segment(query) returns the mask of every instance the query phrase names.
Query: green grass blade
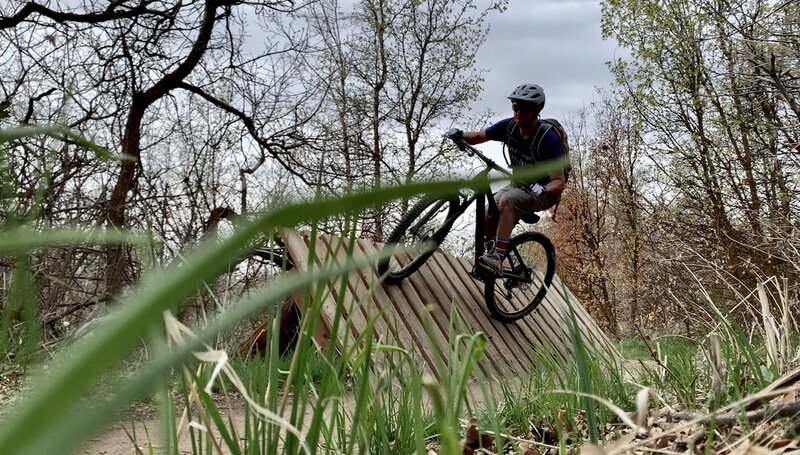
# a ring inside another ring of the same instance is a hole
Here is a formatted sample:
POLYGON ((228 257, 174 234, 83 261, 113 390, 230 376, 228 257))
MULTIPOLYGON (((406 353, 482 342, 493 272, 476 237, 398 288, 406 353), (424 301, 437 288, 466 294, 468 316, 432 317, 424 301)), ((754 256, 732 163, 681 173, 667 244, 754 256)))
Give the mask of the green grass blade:
POLYGON ((577 365, 581 389, 586 415, 588 429, 590 440, 593 444, 597 444, 599 438, 597 426, 597 420, 594 403, 588 397, 592 392, 590 373, 590 364, 577 319, 571 300, 567 297, 567 305, 569 309, 569 320, 567 321, 574 349, 577 365))
POLYGON ((381 204, 400 196, 417 192, 452 192, 460 182, 436 182, 412 185, 402 188, 382 188, 341 198, 321 200, 281 208, 254 221, 243 225, 227 241, 217 244, 209 242, 196 249, 185 261, 161 271, 150 273, 132 295, 124 301, 105 327, 99 328, 90 339, 79 342, 58 356, 62 359, 54 365, 48 378, 36 380, 31 394, 0 429, 0 453, 19 453, 29 442, 40 439, 42 422, 63 422, 68 413, 82 398, 75 391, 85 391, 129 352, 132 346, 154 326, 160 323, 162 312, 176 305, 194 292, 202 283, 215 277, 226 269, 230 261, 246 252, 251 241, 279 226, 290 226, 313 219, 319 219, 339 213, 349 213, 356 207, 372 204, 381 204))
POLYGON ((104 160, 123 159, 129 159, 129 158, 112 154, 108 149, 98 146, 83 136, 72 131, 68 127, 57 125, 45 125, 43 126, 25 126, 2 130, 0 130, 0 145, 8 142, 20 140, 43 135, 51 137, 55 139, 72 142, 86 149, 92 151, 99 158, 104 160))
MULTIPOLYGON (((278 304, 288 294, 372 263, 378 257, 368 257, 358 261, 352 260, 342 265, 304 274, 295 274, 278 280, 269 288, 253 294, 250 298, 233 306, 227 313, 209 323, 207 328, 185 344, 157 357, 134 378, 124 382, 116 389, 120 391, 108 401, 94 408, 75 413, 66 418, 67 409, 62 413, 55 414, 40 406, 49 406, 46 401, 43 405, 41 395, 31 397, 17 413, 6 421, 0 429, 0 453, 28 454, 60 453, 73 447, 97 428, 101 428, 117 410, 134 399, 146 396, 164 379, 171 369, 220 333, 232 327, 243 318, 266 306, 278 304), (32 412, 34 418, 28 417, 32 412)), ((46 383, 42 386, 47 393, 52 389, 61 391, 57 384, 46 383)), ((49 403, 51 407, 56 404, 64 410, 64 398, 55 403, 49 403)), ((78 398, 71 397, 70 404, 78 398)))
POLYGON ((77 245, 95 245, 124 243, 131 244, 148 244, 152 241, 145 236, 123 231, 117 231, 98 229, 66 228, 50 229, 34 229, 24 226, 0 231, 0 254, 24 254, 33 250, 41 248, 77 245))

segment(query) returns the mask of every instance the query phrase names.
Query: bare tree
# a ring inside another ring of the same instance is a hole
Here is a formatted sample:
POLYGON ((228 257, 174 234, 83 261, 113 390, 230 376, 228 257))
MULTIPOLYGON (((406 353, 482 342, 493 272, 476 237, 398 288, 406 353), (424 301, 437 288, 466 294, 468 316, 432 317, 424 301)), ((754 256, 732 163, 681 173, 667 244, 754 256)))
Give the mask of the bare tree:
POLYGON ((558 213, 558 222, 553 231, 552 238, 558 252, 560 275, 604 328, 614 334, 619 335, 618 301, 611 278, 613 243, 613 209, 610 189, 612 184, 606 169, 601 165, 600 156, 603 152, 598 142, 590 139, 587 123, 588 111, 584 110, 578 119, 570 125, 572 140, 572 149, 570 153, 573 164, 570 180, 570 189, 563 194, 558 213))
MULTIPOLYGON (((312 115, 315 92, 309 91, 302 78, 306 37, 293 31, 286 25, 299 6, 288 0, 249 2, 214 0, 171 3, 123 0, 101 9, 88 1, 79 6, 30 2, 10 12, 11 5, 3 6, 0 30, 11 42, 20 62, 13 77, 2 81, 6 99, 19 106, 25 92, 30 107, 21 121, 51 121, 58 118, 58 106, 46 105, 47 99, 61 99, 68 93, 74 100, 73 109, 67 113, 68 123, 131 158, 119 166, 104 204, 104 223, 113 228, 135 227, 138 217, 131 218, 132 205, 141 200, 143 161, 151 153, 170 152, 170 138, 176 133, 169 120, 171 100, 195 97, 226 115, 230 126, 221 130, 256 154, 250 162, 243 160, 240 172, 242 205, 247 205, 247 176, 253 174, 270 159, 303 181, 311 182, 301 159, 296 160, 293 152, 307 142, 298 128, 312 115), (262 26, 261 42, 246 39, 246 30, 262 26), (42 90, 32 90, 33 80, 41 80, 42 90), (313 105, 306 111, 307 101, 313 105)), ((106 253, 105 296, 115 295, 129 279, 130 255, 124 247, 109 247, 106 253)), ((207 146, 220 142, 217 137, 205 142, 207 146)))
POLYGON ((790 2, 742 2, 714 1, 690 2, 677 0, 654 5, 638 14, 628 14, 637 8, 633 2, 604 3, 604 31, 632 50, 634 60, 613 66, 619 84, 643 120, 644 134, 650 144, 648 155, 661 166, 661 181, 674 192, 670 205, 675 217, 671 221, 673 238, 679 239, 684 263, 690 254, 698 259, 687 263, 713 284, 715 272, 705 275, 709 267, 721 267, 747 287, 761 275, 790 275, 794 283, 797 273, 781 261, 780 246, 772 240, 775 232, 766 233, 765 222, 786 227, 779 237, 791 237, 797 218, 797 182, 788 176, 796 169, 798 119, 792 106, 796 91, 780 89, 790 87, 797 56, 786 50, 796 48, 799 36, 786 23, 797 22, 787 18, 797 14, 790 2))
MULTIPOLYGON (((492 8, 501 9, 506 1, 490 2, 481 8, 472 0, 431 0, 420 2, 403 2, 391 0, 365 0, 357 3, 351 13, 342 12, 336 1, 325 3, 314 16, 317 34, 323 37, 326 49, 321 58, 332 70, 331 103, 336 113, 321 113, 326 122, 320 126, 339 141, 339 147, 334 147, 341 159, 335 160, 332 168, 345 178, 348 186, 359 185, 375 186, 390 183, 404 183, 420 177, 441 174, 449 164, 442 155, 441 134, 442 125, 463 115, 469 103, 480 94, 479 74, 475 67, 475 55, 487 32, 486 17, 492 8)), ((363 220, 361 231, 376 239, 381 239, 388 210, 376 209, 363 220)))

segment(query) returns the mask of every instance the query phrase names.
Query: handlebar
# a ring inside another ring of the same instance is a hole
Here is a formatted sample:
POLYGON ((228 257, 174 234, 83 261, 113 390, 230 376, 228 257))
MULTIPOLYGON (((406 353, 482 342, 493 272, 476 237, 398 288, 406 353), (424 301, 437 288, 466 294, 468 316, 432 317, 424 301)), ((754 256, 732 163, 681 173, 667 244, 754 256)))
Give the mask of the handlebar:
POLYGON ((463 139, 459 141, 453 140, 453 141, 461 150, 465 150, 471 155, 478 157, 482 161, 483 161, 487 168, 498 171, 506 176, 510 177, 513 175, 509 171, 492 160, 482 153, 481 151, 467 143, 463 139))

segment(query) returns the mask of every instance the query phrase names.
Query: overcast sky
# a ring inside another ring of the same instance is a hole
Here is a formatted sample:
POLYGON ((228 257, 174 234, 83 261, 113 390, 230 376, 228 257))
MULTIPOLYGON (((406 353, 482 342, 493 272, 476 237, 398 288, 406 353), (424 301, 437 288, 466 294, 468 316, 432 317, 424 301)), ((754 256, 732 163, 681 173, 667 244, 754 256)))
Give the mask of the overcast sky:
POLYGON ((611 81, 611 76, 605 63, 617 57, 621 52, 613 41, 603 41, 600 30, 600 0, 510 0, 507 11, 503 13, 492 12, 489 19, 490 29, 487 39, 478 54, 478 65, 486 71, 484 89, 479 103, 475 106, 477 110, 489 108, 498 113, 498 119, 512 115, 507 97, 516 85, 525 82, 537 83, 545 89, 547 100, 543 116, 564 119, 575 113, 581 106, 590 102, 597 87, 607 87, 611 81))

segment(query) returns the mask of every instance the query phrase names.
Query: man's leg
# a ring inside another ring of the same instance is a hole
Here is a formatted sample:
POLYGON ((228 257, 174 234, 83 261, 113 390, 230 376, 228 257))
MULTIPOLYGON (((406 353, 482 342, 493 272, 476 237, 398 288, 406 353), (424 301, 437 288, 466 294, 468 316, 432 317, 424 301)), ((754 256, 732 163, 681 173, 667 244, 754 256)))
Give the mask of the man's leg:
POLYGON ((479 263, 483 268, 496 275, 500 275, 502 272, 504 260, 511 233, 516 221, 516 217, 513 208, 506 197, 503 194, 499 199, 498 207, 499 211, 499 219, 497 225, 494 247, 491 251, 487 251, 485 255, 479 258, 479 263))
POLYGON ((516 221, 513 209, 506 197, 502 197, 499 206, 499 217, 495 242, 495 248, 492 253, 494 257, 501 262, 505 257, 506 251, 512 231, 516 221))
MULTIPOLYGON (((489 208, 487 205, 484 215, 484 219, 485 253, 489 253, 493 250, 499 221, 499 214, 495 217, 491 217, 489 208)), ((515 187, 509 185, 496 192, 493 196, 494 202, 497 206, 499 211, 500 204, 504 194, 508 191, 513 189, 515 187)))
POLYGON ((496 233, 496 237, 508 240, 515 225, 516 221, 514 210, 506 197, 502 197, 500 201, 499 208, 500 214, 496 233))

